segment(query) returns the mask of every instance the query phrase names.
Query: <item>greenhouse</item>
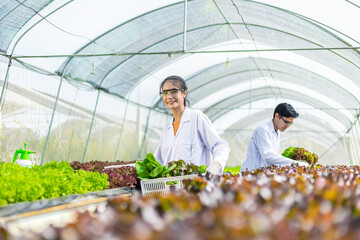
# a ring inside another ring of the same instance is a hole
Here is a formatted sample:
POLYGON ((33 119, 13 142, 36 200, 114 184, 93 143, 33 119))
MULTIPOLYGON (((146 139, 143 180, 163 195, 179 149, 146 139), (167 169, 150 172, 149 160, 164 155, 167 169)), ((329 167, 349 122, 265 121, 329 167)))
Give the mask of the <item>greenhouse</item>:
MULTIPOLYGON (((39 179, 48 178, 44 171, 56 163, 68 162, 72 168, 66 174, 80 169, 95 170, 89 164, 100 166, 100 174, 115 174, 111 165, 126 165, 127 170, 117 174, 126 176, 127 188, 118 188, 121 194, 136 196, 134 186, 141 181, 133 175, 135 163, 144 162, 159 144, 164 125, 173 118, 173 113, 162 99, 160 85, 166 77, 175 75, 183 77, 188 88, 187 95, 191 109, 201 112, 210 120, 219 136, 229 144, 230 153, 225 167, 235 168, 243 165, 254 129, 273 117, 275 107, 281 103, 290 103, 299 114, 292 126, 282 133, 279 154, 291 146, 302 148, 317 155, 318 172, 335 170, 336 180, 325 178, 327 188, 343 193, 343 205, 350 195, 355 197, 350 213, 353 218, 360 218, 360 178, 358 166, 360 162, 360 31, 357 26, 360 21, 360 0, 305 1, 231 0, 135 0, 131 1, 117 0, 0 0, 0 163, 12 163, 16 158, 16 150, 30 150, 30 159, 36 166, 23 172, 17 168, 10 170, 39 179), (349 183, 348 194, 330 184, 349 174, 353 180, 349 183)), ((164 219, 156 226, 149 225, 146 236, 121 235, 120 239, 174 239, 175 233, 191 223, 185 215, 180 214, 185 219, 181 226, 168 228, 164 219)), ((106 185, 103 175, 92 176, 82 173, 85 178, 98 184, 86 189, 70 186, 77 191, 56 195, 49 194, 49 198, 62 197, 76 193, 88 196, 107 187, 114 188, 107 198, 117 195, 115 180, 106 185)), ((274 224, 258 222, 250 219, 252 226, 240 231, 246 239, 262 239, 271 228, 259 230, 256 226, 274 224)), ((6 219, 17 211, 1 215, 2 201, 0 192, 0 239, 7 239, 6 219)), ((267 189, 234 172, 235 181, 249 181, 267 202, 267 189)), ((334 239, 357 239, 339 233, 342 225, 334 221, 326 224, 336 225, 334 239)), ((274 175, 283 176, 281 170, 272 168, 266 173, 267 181, 278 181, 274 175)), ((186 239, 223 239, 220 229, 216 237, 189 234, 186 239)), ((195 179, 193 183, 184 183, 185 188, 192 189, 191 185, 202 186, 204 180, 195 179)), ((222 201, 216 208, 234 212, 241 216, 245 213, 225 207, 222 201)), ((325 238, 328 228, 322 226, 321 234, 305 236, 325 238)), ((115 208, 122 206, 116 198, 105 203, 115 208)), ((56 239, 66 239, 63 230, 56 230, 56 239)), ((162 175, 175 170, 169 165, 163 168, 162 175)), ((128 207, 139 208, 145 203, 131 202, 128 207)), ((79 239, 99 239, 94 236, 80 235, 79 239)), ((205 194, 207 188, 200 188, 200 192, 212 199, 211 193, 205 194)), ((283 239, 275 231, 270 239, 283 239)), ((200 167, 188 172, 201 175, 200 167)), ((177 196, 166 201, 181 201, 182 197, 177 196)), ((120 215, 118 224, 128 224, 120 215)), ((301 184, 312 184, 317 181, 315 176, 311 181, 301 184)), ((23 202, 42 199, 48 197, 36 197, 23 202)), ((331 207, 323 203, 321 212, 331 207)), ((7 178, 0 171, 0 182, 7 178)), ((242 190, 233 191, 244 198, 242 190)), ((90 221, 87 215, 78 221, 90 221)), ((83 181, 71 176, 72 182, 83 181)), ((5 200, 15 206, 17 201, 5 200)), ((144 213, 142 225, 147 223, 144 213)))

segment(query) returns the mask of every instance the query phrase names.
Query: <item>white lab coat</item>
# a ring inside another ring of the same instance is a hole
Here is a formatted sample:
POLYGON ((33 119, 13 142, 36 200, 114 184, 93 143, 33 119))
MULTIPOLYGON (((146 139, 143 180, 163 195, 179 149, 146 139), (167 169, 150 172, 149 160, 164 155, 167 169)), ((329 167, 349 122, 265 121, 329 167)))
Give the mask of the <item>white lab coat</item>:
POLYGON ((294 161, 285 157, 278 153, 279 149, 280 141, 280 131, 275 131, 272 119, 266 122, 257 127, 254 131, 249 143, 246 158, 241 168, 242 172, 247 170, 251 171, 251 170, 263 167, 272 165, 281 166, 290 166, 294 161))
POLYGON ((228 143, 224 140, 220 138, 211 122, 206 115, 199 111, 190 109, 191 108, 186 107, 183 113, 176 135, 174 137, 173 119, 167 122, 162 131, 159 144, 156 149, 154 155, 158 162, 166 166, 171 161, 183 160, 187 163, 192 163, 199 166, 202 165, 210 166, 210 152, 212 153, 214 161, 220 164, 222 168, 218 174, 221 174, 226 164, 230 150, 228 143))

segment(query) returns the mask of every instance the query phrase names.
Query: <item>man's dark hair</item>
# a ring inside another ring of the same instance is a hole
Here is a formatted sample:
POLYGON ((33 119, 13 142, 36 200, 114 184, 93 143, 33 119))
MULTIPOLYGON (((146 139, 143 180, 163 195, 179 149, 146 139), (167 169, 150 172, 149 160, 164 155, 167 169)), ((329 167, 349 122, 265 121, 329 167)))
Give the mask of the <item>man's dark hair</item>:
POLYGON ((287 103, 281 103, 277 105, 274 111, 273 118, 275 118, 275 114, 277 113, 281 116, 289 118, 287 117, 290 117, 297 118, 299 115, 291 105, 287 103))

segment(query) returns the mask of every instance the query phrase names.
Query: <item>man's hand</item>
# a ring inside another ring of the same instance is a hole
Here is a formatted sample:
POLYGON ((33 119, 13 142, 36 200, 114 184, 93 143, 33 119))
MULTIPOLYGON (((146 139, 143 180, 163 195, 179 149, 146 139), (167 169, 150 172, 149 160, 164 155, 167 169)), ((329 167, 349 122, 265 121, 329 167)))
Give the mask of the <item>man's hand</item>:
POLYGON ((302 161, 294 161, 293 163, 300 165, 298 166, 302 166, 309 167, 310 166, 309 163, 302 161))

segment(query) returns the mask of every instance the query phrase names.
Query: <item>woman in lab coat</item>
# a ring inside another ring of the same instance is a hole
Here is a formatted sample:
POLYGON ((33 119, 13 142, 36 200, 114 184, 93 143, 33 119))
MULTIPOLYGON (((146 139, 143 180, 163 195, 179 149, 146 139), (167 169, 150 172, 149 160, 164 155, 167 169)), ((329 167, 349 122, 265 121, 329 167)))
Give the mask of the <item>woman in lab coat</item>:
POLYGON ((163 128, 159 144, 154 154, 158 162, 166 166, 171 161, 183 160, 187 163, 192 163, 196 165, 208 165, 207 172, 214 174, 221 174, 226 164, 230 150, 228 143, 224 140, 220 138, 208 117, 200 111, 190 109, 186 104, 187 100, 187 87, 185 82, 180 76, 169 76, 160 84, 160 94, 165 104, 173 112, 173 117, 163 128), (210 157, 210 152, 213 156, 212 160, 210 157))

